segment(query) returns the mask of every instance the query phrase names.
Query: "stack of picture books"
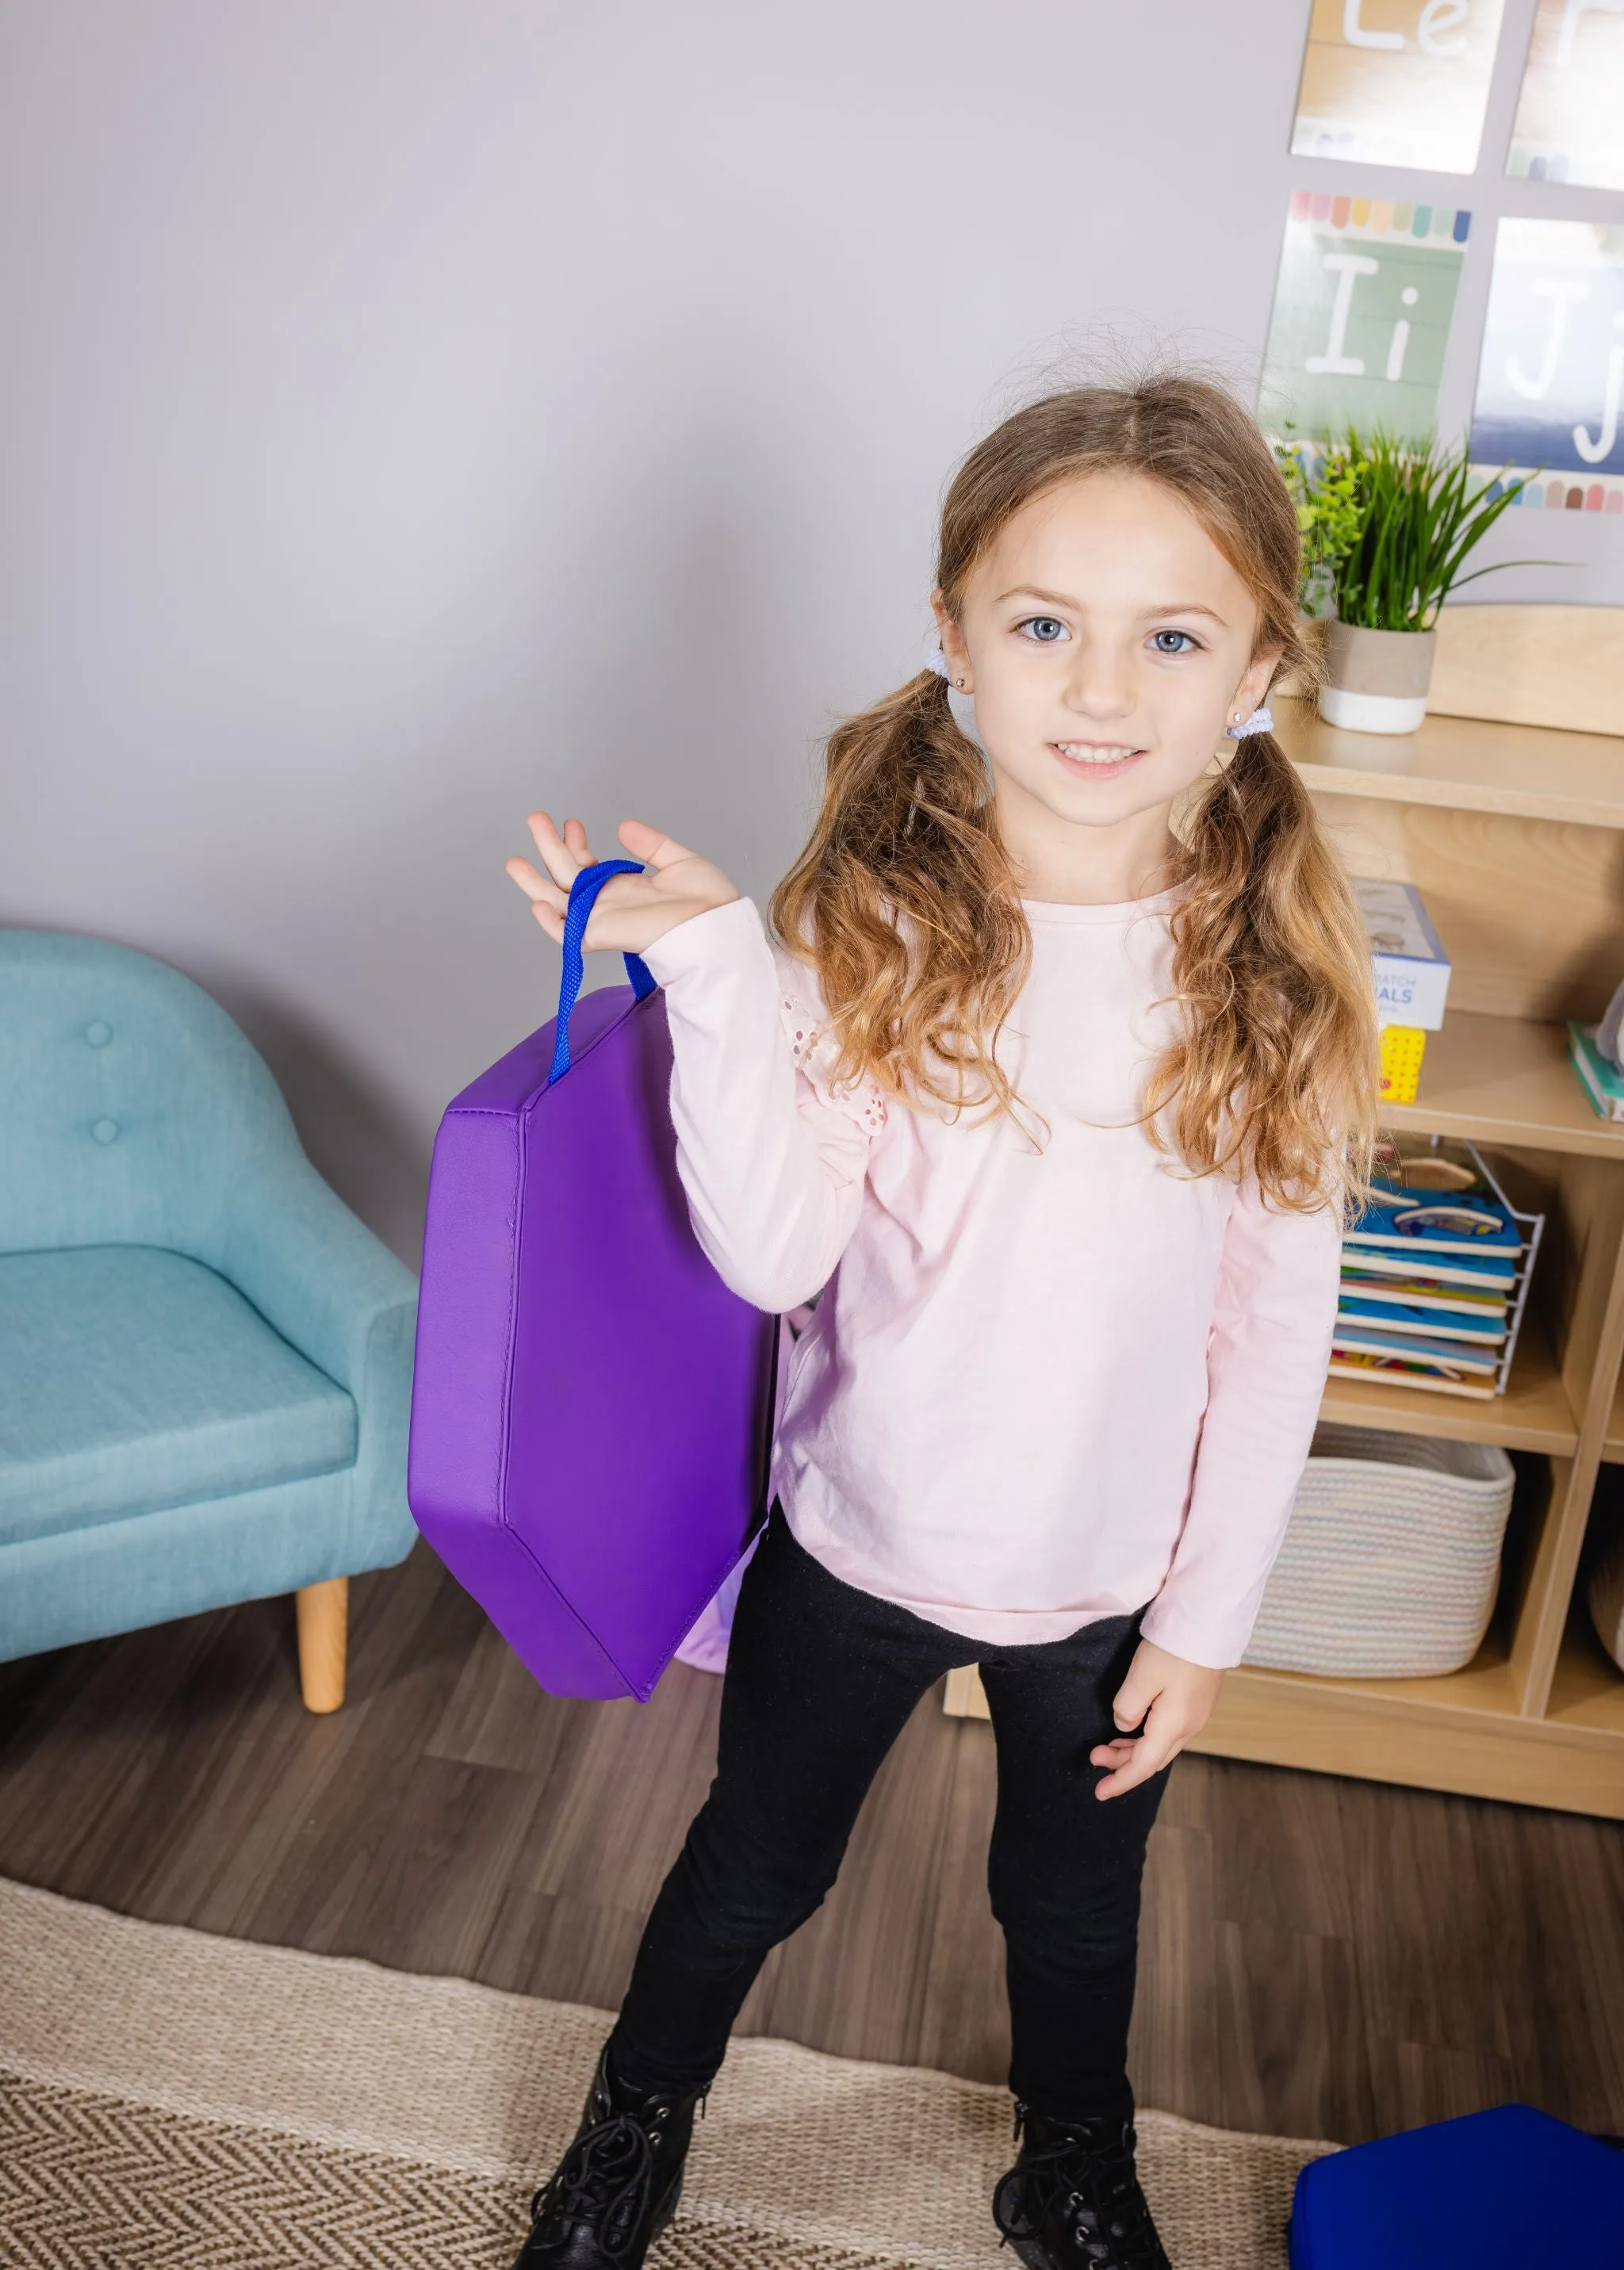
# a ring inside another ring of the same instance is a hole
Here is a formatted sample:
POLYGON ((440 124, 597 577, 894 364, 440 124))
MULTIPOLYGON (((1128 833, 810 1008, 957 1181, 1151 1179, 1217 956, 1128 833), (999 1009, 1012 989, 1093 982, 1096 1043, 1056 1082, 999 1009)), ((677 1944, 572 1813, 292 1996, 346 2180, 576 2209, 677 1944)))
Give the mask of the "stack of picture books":
POLYGON ((1333 1376, 1486 1398, 1502 1391, 1542 1220, 1515 1213, 1472 1146, 1419 1139, 1407 1156, 1388 1144, 1363 1213, 1345 1235, 1339 1297, 1330 1369, 1333 1376))

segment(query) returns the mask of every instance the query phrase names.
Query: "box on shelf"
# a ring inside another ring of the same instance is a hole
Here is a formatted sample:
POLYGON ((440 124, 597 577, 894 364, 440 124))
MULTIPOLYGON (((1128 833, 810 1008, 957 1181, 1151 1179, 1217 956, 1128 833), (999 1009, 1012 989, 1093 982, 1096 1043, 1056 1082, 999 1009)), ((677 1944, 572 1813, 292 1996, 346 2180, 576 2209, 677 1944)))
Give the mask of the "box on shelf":
POLYGON ((1342 1677, 1429 1677, 1457 1670, 1475 1656, 1492 1613, 1515 1475, 1502 1449, 1324 1422, 1316 1431, 1279 1556, 1274 1564, 1244 1661, 1263 1667, 1342 1677))
POLYGON ((1381 1037, 1381 1095, 1383 1102, 1409 1104, 1416 1099, 1427 1031, 1442 1027, 1450 968, 1417 891, 1409 884, 1375 879, 1352 879, 1371 947, 1381 1037))
POLYGON ((1375 879, 1351 879, 1372 948, 1379 1021, 1423 1032, 1439 1030, 1442 1023, 1451 968, 1415 887, 1408 883, 1375 879))
POLYGON ((1345 1232, 1339 1294, 1329 1369, 1333 1377, 1487 1399, 1505 1391, 1545 1217, 1514 1210, 1480 1154, 1470 1142, 1414 1135, 1384 1139, 1366 1210, 1345 1232))
POLYGON ((1568 1055, 1591 1104, 1599 1116, 1611 1121, 1624 1121, 1624 1073, 1600 1052, 1595 1042, 1596 1027, 1570 1020, 1568 1027, 1568 1055))

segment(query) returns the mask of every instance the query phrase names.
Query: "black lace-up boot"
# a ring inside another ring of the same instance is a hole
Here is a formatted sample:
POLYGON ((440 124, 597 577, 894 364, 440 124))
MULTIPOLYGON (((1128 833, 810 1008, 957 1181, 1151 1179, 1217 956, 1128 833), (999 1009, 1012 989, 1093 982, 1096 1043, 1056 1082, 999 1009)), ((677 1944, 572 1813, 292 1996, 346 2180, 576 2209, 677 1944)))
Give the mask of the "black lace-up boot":
POLYGON ((633 2092, 612 2074, 605 2047, 588 2096, 578 2132, 552 2179, 531 2200, 532 2229, 513 2270, 639 2270, 649 2247, 671 2222, 677 2209, 695 2110, 703 2104, 704 2089, 679 2095, 633 2092))
POLYGON ((1050 2120, 1017 2103, 1014 2133, 1021 2146, 1015 2166, 1002 2178, 994 2194, 993 2215, 999 2230, 1028 2270, 1171 2270, 1137 2177, 1132 2122, 1107 2117, 1073 2124, 1050 2120))

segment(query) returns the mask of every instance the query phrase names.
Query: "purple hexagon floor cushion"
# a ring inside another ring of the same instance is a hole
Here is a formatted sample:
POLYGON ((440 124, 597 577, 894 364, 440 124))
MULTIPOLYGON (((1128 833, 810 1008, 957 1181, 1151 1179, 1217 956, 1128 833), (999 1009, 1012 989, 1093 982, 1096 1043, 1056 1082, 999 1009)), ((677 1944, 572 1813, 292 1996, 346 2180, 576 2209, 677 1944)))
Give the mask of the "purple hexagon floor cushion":
POLYGON ((579 1003, 582 931, 598 887, 636 863, 607 860, 582 872, 571 892, 559 1016, 477 1079, 446 1109, 434 1150, 419 1296, 408 1475, 408 1500, 420 1530, 545 1689, 561 1695, 648 1699, 675 1649, 748 1547, 764 1516, 778 1324, 724 1286, 696 1242, 679 1180, 668 1101, 672 1054, 662 998, 644 964, 627 955, 632 986, 598 990, 579 1003))

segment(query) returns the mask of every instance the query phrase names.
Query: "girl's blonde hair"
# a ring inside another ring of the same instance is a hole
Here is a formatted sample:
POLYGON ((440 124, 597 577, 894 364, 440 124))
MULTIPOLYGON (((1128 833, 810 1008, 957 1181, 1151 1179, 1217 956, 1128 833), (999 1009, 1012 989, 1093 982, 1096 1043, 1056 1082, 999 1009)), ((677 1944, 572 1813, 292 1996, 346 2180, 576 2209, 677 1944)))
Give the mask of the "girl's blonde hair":
MULTIPOLYGON (((1268 1204, 1294 1210, 1356 1201, 1369 1170, 1377 1079, 1376 1021, 1368 944, 1344 869, 1324 837, 1305 785, 1270 733, 1246 736, 1183 819, 1174 881, 1184 890, 1171 916, 1174 991, 1183 1010, 1181 1034, 1149 1071, 1143 1119, 1151 1139, 1195 1175, 1252 1173, 1268 1204)), ((821 807, 808 846, 771 898, 768 917, 781 940, 814 961, 841 1051, 840 1075, 866 1074, 903 1102, 910 1090, 956 1108, 984 1101, 1013 1115, 1020 1102, 993 1050, 1029 968, 1031 937, 997 829, 983 756, 953 722, 945 679, 927 669, 830 736, 821 807)), ((1254 651, 1279 645, 1284 671, 1310 671, 1298 626, 1299 539, 1294 507, 1257 427, 1222 388, 1194 376, 1155 375, 1123 386, 1086 386, 1050 395, 1011 416, 969 454, 949 488, 943 509, 936 579, 948 615, 959 620, 970 571, 1005 523, 1033 500, 1074 477, 1103 471, 1157 480, 1187 505, 1252 594, 1259 616, 1254 651)))

